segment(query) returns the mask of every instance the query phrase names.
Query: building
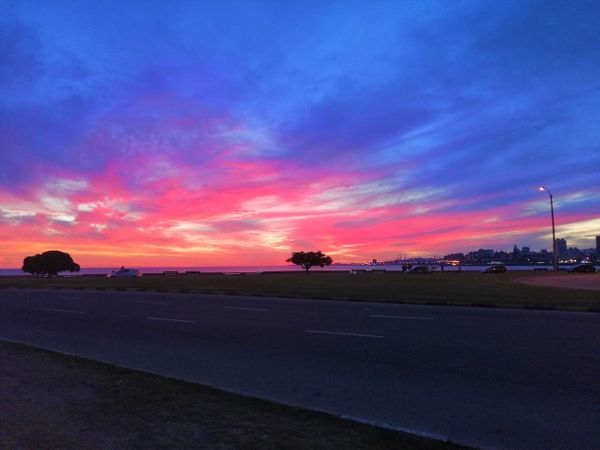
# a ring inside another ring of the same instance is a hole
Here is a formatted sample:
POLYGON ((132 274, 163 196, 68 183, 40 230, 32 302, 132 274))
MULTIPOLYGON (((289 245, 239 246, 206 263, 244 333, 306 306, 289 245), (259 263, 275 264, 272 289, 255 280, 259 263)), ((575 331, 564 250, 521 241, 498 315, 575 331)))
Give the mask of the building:
POLYGON ((518 261, 520 257, 521 252, 517 246, 516 243, 513 248, 512 257, 513 261, 518 261))
POLYGON ((596 236, 596 253, 600 258, 600 236, 596 236))
POLYGON ((559 257, 562 257, 566 256, 567 252, 567 243, 565 239, 556 239, 556 246, 557 252, 559 257))

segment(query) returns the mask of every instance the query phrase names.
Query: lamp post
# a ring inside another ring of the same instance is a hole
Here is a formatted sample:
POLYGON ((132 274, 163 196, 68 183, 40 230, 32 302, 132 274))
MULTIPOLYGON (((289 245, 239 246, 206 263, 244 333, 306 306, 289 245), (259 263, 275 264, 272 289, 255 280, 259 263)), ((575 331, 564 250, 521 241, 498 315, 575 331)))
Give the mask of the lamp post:
POLYGON ((550 202, 551 217, 552 229, 553 251, 553 269, 556 273, 558 270, 558 258, 556 241, 555 232, 555 221, 554 216, 553 199, 553 195, 546 186, 540 186, 538 190, 547 192, 549 194, 550 202))

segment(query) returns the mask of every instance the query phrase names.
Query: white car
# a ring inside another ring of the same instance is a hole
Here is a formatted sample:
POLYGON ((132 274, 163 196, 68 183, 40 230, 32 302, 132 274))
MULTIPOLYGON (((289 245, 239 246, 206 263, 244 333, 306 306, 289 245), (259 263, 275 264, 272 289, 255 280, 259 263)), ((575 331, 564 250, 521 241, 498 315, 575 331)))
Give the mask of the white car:
POLYGON ((122 268, 118 270, 113 270, 109 276, 108 274, 109 277, 120 278, 133 278, 140 277, 141 275, 141 271, 134 269, 127 269, 123 267, 124 268, 122 268))

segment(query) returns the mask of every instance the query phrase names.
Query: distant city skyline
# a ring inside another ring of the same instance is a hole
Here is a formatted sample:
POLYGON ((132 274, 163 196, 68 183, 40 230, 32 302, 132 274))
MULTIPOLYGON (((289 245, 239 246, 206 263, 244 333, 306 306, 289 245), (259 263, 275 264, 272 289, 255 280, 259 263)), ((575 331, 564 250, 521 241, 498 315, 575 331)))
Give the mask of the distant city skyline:
POLYGON ((432 256, 479 248, 511 249, 516 242, 534 248, 552 248, 549 197, 537 187, 546 185, 554 195, 557 237, 578 248, 591 248, 600 232, 600 53, 597 48, 600 2, 522 0, 463 2, 430 1, 404 2, 223 1, 219 2, 149 1, 42 1, 0 0, 0 217, 0 267, 20 267, 24 257, 52 249, 68 252, 83 266, 181 266, 281 264, 293 251, 320 250, 339 261, 391 259, 399 254, 432 256))
MULTIPOLYGON (((416 259, 446 260, 458 259, 458 255, 462 255, 468 259, 477 254, 483 254, 487 255, 486 262, 496 261, 500 259, 504 262, 507 260, 519 260, 522 262, 531 256, 531 263, 538 262, 545 260, 550 264, 551 262, 552 248, 541 247, 537 250, 525 245, 520 247, 515 243, 511 249, 503 249, 491 248, 488 246, 482 246, 475 249, 465 249, 444 255, 439 254, 427 255, 398 255, 394 258, 389 260, 381 260, 377 258, 373 258, 370 262, 384 263, 389 262, 416 259)), ((586 258, 590 258, 594 261, 600 262, 600 247, 590 247, 580 248, 570 245, 563 239, 558 238, 557 241, 557 248, 559 252, 559 259, 561 263, 567 260, 580 260, 586 258)), ((600 235, 596 240, 600 243, 600 235)))

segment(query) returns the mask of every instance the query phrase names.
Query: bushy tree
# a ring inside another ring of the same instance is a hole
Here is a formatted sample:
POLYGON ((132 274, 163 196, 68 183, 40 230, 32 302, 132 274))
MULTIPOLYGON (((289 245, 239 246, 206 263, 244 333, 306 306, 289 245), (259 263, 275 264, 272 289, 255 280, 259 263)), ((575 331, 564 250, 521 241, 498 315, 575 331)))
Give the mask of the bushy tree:
POLYGON ((80 266, 74 262, 70 255, 61 251, 51 250, 44 253, 26 257, 23 262, 22 271, 28 273, 38 276, 57 276, 59 272, 67 271, 72 272, 77 272, 80 270, 80 266))
POLYGON ((323 266, 329 265, 333 262, 331 257, 324 254, 320 251, 315 252, 293 252, 291 257, 285 260, 299 266, 303 267, 307 274, 311 267, 316 266, 325 267, 323 266))

